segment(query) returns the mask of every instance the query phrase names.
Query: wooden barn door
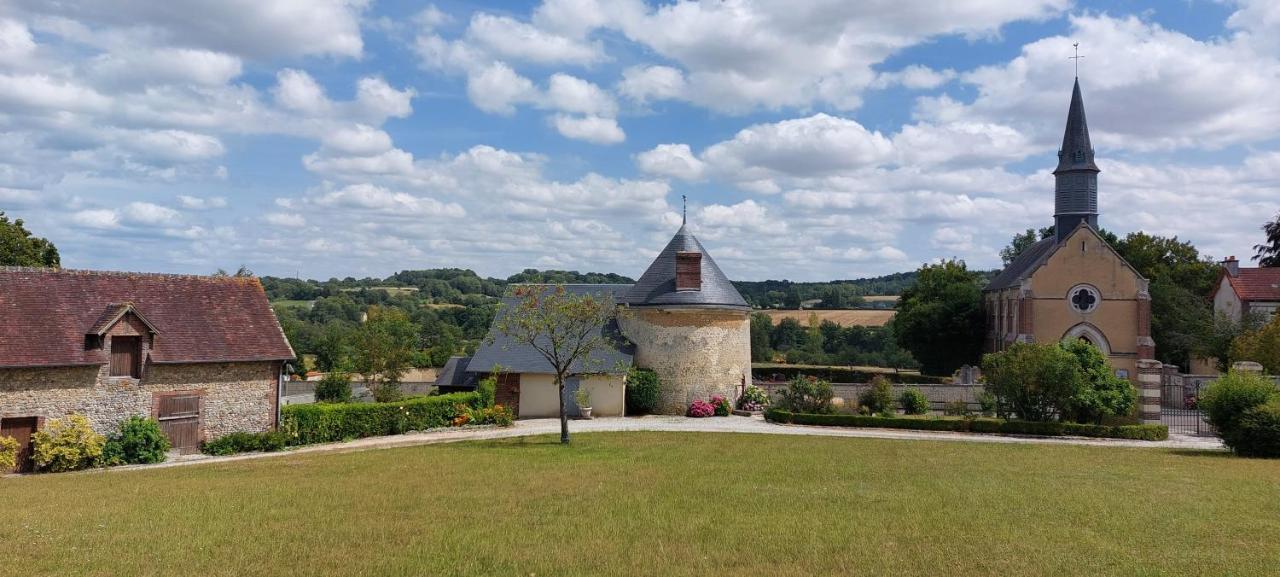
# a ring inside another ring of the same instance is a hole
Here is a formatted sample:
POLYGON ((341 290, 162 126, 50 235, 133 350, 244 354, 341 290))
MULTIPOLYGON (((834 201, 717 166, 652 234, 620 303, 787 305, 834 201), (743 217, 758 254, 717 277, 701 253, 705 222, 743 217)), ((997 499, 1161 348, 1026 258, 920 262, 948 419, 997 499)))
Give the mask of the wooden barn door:
POLYGON ((162 431, 169 440, 173 448, 185 453, 198 452, 200 442, 200 422, 202 403, 202 397, 200 391, 155 393, 155 414, 162 431))
MULTIPOLYGON (((13 437, 19 445, 14 472, 29 472, 32 468, 32 454, 31 437, 38 428, 38 417, 10 417, 0 420, 0 436, 13 437)), ((0 473, 6 473, 11 471, 0 471, 0 473)))
POLYGON ((141 351, 141 338, 136 336, 113 336, 111 339, 110 376, 132 377, 136 378, 140 377, 141 351))

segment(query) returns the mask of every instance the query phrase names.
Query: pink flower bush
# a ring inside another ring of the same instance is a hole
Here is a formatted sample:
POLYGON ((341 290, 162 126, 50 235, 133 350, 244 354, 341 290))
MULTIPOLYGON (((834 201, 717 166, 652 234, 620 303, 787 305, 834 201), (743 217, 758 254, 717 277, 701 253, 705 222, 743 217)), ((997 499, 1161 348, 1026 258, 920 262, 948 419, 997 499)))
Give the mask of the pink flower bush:
POLYGON ((708 402, 700 399, 693 401, 689 407, 687 415, 691 417, 699 418, 710 417, 715 414, 715 406, 708 402))
POLYGON ((726 397, 719 395, 711 396, 710 403, 714 409, 715 416, 728 416, 732 411, 732 406, 730 402, 726 397))

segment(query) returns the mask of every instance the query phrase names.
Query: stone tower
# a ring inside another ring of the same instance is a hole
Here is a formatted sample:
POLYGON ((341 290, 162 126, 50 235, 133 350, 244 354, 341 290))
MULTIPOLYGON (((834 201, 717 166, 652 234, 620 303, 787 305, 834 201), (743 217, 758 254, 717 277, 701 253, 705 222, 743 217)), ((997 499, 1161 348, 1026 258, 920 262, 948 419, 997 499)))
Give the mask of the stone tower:
POLYGON ((1058 163, 1054 172, 1055 180, 1055 219, 1056 241, 1061 242, 1083 221, 1098 230, 1097 175, 1100 171, 1094 162, 1094 151, 1091 145, 1078 77, 1074 84, 1062 146, 1058 153, 1058 163))
POLYGON ((622 332, 636 347, 634 365, 655 371, 661 383, 658 412, 665 414, 684 414, 692 400, 721 395, 735 401, 738 387, 750 379, 750 308, 697 239, 683 225, 622 300, 629 312, 620 321, 622 332))

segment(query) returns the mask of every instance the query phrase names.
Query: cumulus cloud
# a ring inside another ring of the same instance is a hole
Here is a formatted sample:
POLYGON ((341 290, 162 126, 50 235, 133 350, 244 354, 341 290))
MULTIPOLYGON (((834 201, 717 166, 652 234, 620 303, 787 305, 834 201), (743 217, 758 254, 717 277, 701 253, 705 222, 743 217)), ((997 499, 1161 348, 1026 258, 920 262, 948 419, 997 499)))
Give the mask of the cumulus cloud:
POLYGON ((696 180, 702 178, 705 168, 705 163, 696 158, 687 144, 661 144, 636 156, 636 164, 643 172, 686 180, 696 180))
POLYGON ((597 144, 616 144, 625 140, 625 134, 614 119, 590 115, 584 116, 577 116, 558 114, 553 117, 552 121, 558 132, 568 138, 585 141, 597 144))

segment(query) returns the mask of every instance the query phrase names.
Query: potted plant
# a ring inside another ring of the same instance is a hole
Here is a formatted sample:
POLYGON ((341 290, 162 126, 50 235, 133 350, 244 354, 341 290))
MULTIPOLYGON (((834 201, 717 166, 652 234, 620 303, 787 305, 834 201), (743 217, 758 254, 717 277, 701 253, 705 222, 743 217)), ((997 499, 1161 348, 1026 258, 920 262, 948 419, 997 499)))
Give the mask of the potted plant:
POLYGON ((590 405, 590 392, 583 388, 579 388, 574 394, 575 401, 579 408, 579 416, 584 419, 588 419, 592 418, 591 414, 592 408, 590 405))

